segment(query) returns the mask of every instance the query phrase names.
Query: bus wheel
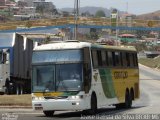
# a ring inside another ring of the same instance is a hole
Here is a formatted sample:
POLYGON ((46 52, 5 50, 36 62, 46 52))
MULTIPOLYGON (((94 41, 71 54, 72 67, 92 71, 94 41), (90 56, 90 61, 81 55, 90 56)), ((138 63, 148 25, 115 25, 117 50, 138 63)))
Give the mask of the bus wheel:
POLYGON ((96 114, 97 110, 97 99, 95 94, 92 94, 91 99, 91 109, 89 110, 89 114, 93 115, 96 114))
POLYGON ((132 104, 132 97, 130 93, 128 92, 130 91, 126 91, 125 100, 125 108, 131 108, 132 104))
POLYGON ((126 91, 125 98, 125 103, 120 103, 115 105, 116 107, 116 109, 129 108, 131 108, 132 104, 132 97, 130 93, 129 95, 129 91, 126 91))
POLYGON ((53 117, 54 113, 54 111, 43 111, 44 114, 48 117, 53 117))

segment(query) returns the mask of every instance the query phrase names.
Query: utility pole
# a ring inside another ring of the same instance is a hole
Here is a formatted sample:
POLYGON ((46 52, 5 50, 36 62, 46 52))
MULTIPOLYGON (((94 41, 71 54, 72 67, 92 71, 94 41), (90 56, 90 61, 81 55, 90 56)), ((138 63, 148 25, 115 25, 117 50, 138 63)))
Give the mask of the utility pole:
POLYGON ((74 39, 77 40, 77 36, 78 28, 78 24, 79 10, 79 1, 81 0, 75 0, 75 11, 74 9, 75 13, 75 26, 74 35, 74 39))
POLYGON ((119 14, 117 9, 116 23, 116 46, 118 46, 118 36, 119 32, 118 25, 119 25, 118 21, 119 19, 118 18, 119 14))

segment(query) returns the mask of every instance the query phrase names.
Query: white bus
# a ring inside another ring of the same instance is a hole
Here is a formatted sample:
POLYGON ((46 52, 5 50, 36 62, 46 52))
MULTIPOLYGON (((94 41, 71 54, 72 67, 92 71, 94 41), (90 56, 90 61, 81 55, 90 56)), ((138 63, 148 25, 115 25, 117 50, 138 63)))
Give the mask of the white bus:
POLYGON ((93 44, 85 42, 71 41, 64 41, 66 42, 55 43, 38 46, 34 49, 32 59, 32 103, 34 110, 42 110, 46 116, 53 116, 54 111, 67 110, 78 110, 82 111, 84 110, 92 114, 95 114, 98 108, 110 105, 114 105, 119 108, 119 107, 123 107, 127 108, 131 107, 133 100, 139 99, 139 73, 137 59, 137 54, 136 50, 132 47, 118 47, 93 44))

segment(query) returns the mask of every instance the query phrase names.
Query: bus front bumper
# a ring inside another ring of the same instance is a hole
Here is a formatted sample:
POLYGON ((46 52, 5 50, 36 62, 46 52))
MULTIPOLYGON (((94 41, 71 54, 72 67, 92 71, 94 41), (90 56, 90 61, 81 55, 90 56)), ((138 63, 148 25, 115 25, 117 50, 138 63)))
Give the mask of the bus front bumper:
POLYGON ((50 111, 54 110, 52 111, 65 110, 82 110, 89 109, 90 107, 89 103, 86 100, 82 99, 75 100, 59 99, 47 99, 49 100, 43 99, 45 100, 32 100, 32 105, 34 110, 41 110, 46 111, 50 111))

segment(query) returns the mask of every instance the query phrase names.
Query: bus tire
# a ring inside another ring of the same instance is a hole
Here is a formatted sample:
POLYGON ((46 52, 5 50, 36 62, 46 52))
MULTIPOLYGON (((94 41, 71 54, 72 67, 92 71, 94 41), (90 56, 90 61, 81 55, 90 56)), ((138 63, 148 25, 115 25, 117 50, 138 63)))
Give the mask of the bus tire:
POLYGON ((93 115, 97 113, 97 98, 95 93, 93 93, 91 97, 91 109, 89 110, 89 114, 93 115))
POLYGON ((55 111, 44 111, 42 112, 46 115, 45 116, 49 117, 53 117, 55 111))
POLYGON ((133 87, 130 92, 132 99, 133 101, 135 98, 134 92, 133 87))
POLYGON ((132 97, 128 90, 126 90, 125 101, 125 108, 131 108, 132 104, 132 97))
POLYGON ((131 108, 132 104, 132 97, 128 90, 126 90, 125 97, 125 102, 124 103, 120 103, 115 105, 116 107, 116 109, 131 108))
POLYGON ((116 109, 123 109, 125 105, 125 103, 120 103, 115 105, 116 107, 116 109))

